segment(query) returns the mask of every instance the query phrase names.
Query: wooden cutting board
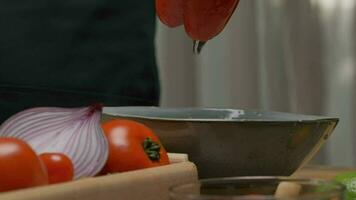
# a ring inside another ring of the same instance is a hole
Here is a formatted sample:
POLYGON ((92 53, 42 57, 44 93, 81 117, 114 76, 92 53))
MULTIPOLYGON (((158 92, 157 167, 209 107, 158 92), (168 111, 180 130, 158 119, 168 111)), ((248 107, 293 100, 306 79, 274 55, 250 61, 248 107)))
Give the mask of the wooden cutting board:
POLYGON ((10 192, 0 193, 0 200, 169 200, 169 188, 174 185, 194 182, 198 182, 198 176, 196 166, 192 163, 188 161, 188 157, 183 154, 170 154, 170 160, 172 164, 165 166, 116 174, 98 177, 83 179, 62 184, 26 189, 10 192))
POLYGON ((318 179, 323 179, 330 180, 332 179, 339 174, 347 172, 354 171, 356 172, 356 168, 346 168, 336 167, 318 166, 307 166, 297 171, 293 176, 295 178, 306 178, 311 179, 309 178, 318 179))
MULTIPOLYGON (((136 171, 108 176, 85 179, 68 183, 44 187, 30 189, 0 194, 0 200, 60 200, 64 199, 69 200, 99 200, 103 199, 108 200, 143 200, 168 200, 168 188, 173 185, 197 181, 197 170, 194 164, 189 162, 186 155, 175 154, 171 154, 170 158, 173 164, 162 167, 136 171)), ((356 171, 356 169, 348 168, 342 168, 315 166, 308 166, 297 171, 293 176, 295 178, 304 178, 331 179, 341 173, 351 171, 356 171)))

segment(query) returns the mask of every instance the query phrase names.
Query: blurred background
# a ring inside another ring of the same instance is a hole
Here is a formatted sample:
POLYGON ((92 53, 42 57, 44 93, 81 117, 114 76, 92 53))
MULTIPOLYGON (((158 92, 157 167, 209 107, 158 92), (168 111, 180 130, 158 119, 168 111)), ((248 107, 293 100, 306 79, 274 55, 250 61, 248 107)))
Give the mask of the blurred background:
POLYGON ((156 47, 162 90, 161 105, 165 107, 194 107, 246 108, 334 116, 341 118, 340 124, 332 137, 313 162, 317 164, 327 164, 337 166, 356 166, 356 113, 356 37, 356 0, 246 0, 240 2, 240 6, 222 34, 207 44, 199 56, 192 55, 192 42, 185 34, 183 28, 169 29, 161 24, 157 26, 156 47))

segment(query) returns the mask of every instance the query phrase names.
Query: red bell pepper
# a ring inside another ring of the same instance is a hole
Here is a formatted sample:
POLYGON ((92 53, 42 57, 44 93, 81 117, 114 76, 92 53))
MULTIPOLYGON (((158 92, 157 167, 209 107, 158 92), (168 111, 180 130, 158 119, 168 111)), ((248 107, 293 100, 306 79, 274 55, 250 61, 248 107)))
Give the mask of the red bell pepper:
POLYGON ((183 22, 187 33, 193 40, 198 41, 205 42, 211 39, 219 34, 224 28, 228 22, 236 8, 240 0, 156 0, 156 7, 158 15, 162 22, 171 27, 175 27, 181 25, 183 22))
POLYGON ((179 26, 183 24, 183 0, 156 0, 156 11, 158 16, 162 23, 172 28, 179 26))

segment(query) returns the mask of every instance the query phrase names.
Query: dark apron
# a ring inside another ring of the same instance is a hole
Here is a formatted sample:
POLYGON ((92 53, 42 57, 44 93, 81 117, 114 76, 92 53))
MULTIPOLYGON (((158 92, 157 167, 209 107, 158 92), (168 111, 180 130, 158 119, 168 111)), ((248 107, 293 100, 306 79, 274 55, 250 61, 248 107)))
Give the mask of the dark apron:
POLYGON ((154 51, 154 36, 155 24, 154 1, 114 0, 1 0, 0 6, 0 122, 11 115, 26 108, 42 106, 57 106, 70 107, 85 106, 92 103, 101 102, 108 106, 118 106, 157 105, 159 100, 159 88, 154 51))

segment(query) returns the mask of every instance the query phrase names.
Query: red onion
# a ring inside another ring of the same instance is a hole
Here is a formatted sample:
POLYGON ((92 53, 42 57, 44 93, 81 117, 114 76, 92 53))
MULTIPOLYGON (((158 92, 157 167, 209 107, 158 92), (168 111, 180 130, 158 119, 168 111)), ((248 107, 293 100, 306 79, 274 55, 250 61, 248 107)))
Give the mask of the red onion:
POLYGON ((75 109, 47 107, 28 109, 13 116, 3 123, 0 128, 0 137, 14 137, 25 141, 30 144, 37 154, 46 153, 62 153, 68 156, 74 164, 74 179, 96 175, 103 167, 107 161, 108 153, 108 144, 101 128, 100 122, 102 111, 102 105, 95 105, 84 108, 73 108, 75 109))

